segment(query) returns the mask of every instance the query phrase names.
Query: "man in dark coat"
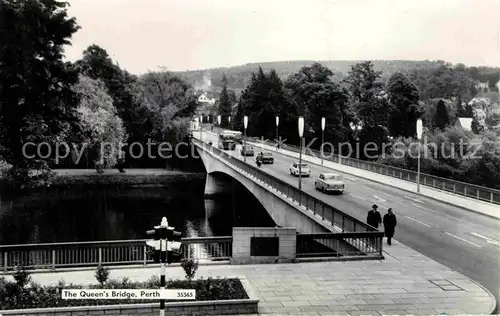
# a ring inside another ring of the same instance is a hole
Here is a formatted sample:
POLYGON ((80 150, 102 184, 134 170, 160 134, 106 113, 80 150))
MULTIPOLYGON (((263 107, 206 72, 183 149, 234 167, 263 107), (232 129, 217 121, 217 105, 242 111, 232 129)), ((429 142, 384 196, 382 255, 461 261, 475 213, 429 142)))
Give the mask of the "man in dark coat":
POLYGON ((387 241, 388 245, 391 245, 391 239, 394 235, 395 228, 397 224, 396 215, 392 212, 392 208, 388 208, 388 213, 384 215, 383 222, 384 227, 385 231, 385 236, 387 237, 387 241))
POLYGON ((368 213, 367 220, 367 224, 368 224, 376 228, 378 228, 379 224, 383 221, 382 220, 380 213, 377 210, 378 206, 377 205, 373 205, 371 210, 368 213))

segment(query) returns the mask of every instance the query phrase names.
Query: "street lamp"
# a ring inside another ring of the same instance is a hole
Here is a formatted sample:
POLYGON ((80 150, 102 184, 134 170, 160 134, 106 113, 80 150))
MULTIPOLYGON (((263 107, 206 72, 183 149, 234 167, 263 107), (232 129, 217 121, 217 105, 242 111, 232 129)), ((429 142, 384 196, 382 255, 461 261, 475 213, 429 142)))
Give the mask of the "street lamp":
POLYGON ((200 141, 202 141, 202 129, 203 117, 204 116, 200 115, 200 141))
POLYGON ((301 176, 302 156, 303 139, 304 123, 304 119, 302 116, 298 118, 298 130, 300 142, 299 161, 299 184, 298 186, 300 190, 301 188, 301 176))
POLYGON ((321 121, 322 135, 321 152, 321 165, 323 165, 323 160, 324 154, 323 149, 324 151, 324 133, 326 122, 326 121, 325 117, 322 117, 321 121))
POLYGON ((276 150, 278 150, 279 144, 279 128, 278 130, 279 126, 279 116, 276 116, 276 139, 277 143, 276 150))
POLYGON ((231 128, 231 116, 228 116, 228 120, 229 128, 231 128))
POLYGON ((244 144, 243 151, 242 151, 244 154, 244 161, 246 164, 246 138, 248 122, 248 118, 245 114, 244 119, 244 144))
POLYGON ((418 155, 417 174, 417 192, 420 193, 420 164, 421 154, 420 145, 421 147, 420 141, 422 137, 423 130, 423 126, 422 119, 418 119, 416 123, 416 127, 418 143, 419 143, 418 150, 418 155))
POLYGON ((217 118, 218 125, 219 131, 220 132, 221 117, 221 115, 218 115, 217 118))

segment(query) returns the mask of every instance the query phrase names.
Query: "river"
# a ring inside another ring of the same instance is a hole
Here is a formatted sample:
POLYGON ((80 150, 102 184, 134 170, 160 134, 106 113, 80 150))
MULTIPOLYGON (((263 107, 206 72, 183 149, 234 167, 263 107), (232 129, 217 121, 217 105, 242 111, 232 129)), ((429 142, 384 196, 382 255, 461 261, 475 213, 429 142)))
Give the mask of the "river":
POLYGON ((210 236, 230 236, 234 226, 256 226, 273 227, 274 223, 266 211, 255 198, 238 183, 233 184, 230 191, 211 199, 204 199, 205 176, 194 173, 192 177, 179 177, 165 186, 139 186, 122 189, 112 188, 83 190, 75 188, 45 189, 23 194, 0 193, 0 244, 17 244, 63 242, 137 239, 149 238, 144 233, 160 223, 162 217, 166 216, 170 225, 183 233, 183 237, 210 236))

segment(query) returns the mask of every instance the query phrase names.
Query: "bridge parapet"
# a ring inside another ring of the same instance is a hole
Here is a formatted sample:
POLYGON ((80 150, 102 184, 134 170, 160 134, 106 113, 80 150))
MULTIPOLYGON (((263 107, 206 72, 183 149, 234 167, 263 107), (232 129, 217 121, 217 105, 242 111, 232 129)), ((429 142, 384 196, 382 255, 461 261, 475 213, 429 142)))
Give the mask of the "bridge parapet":
MULTIPOLYGON (((302 207, 311 212, 317 217, 324 221, 328 221, 339 232, 345 233, 352 232, 378 232, 377 229, 345 213, 334 207, 287 183, 282 180, 271 175, 259 168, 253 166, 231 156, 216 147, 209 145, 193 137, 192 142, 200 149, 209 152, 222 160, 226 164, 231 165, 237 168, 241 174, 251 178, 255 181, 259 181, 264 183, 271 189, 277 191, 281 194, 294 201, 298 207, 302 207)), ((379 232, 382 237, 383 233, 379 232)))

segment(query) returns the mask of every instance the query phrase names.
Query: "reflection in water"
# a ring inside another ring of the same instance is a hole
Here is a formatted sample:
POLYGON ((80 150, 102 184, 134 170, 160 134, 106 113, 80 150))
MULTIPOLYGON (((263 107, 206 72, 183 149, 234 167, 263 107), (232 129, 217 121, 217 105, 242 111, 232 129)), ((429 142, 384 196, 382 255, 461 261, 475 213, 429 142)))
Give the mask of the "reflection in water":
POLYGON ((46 189, 23 195, 15 195, 0 192, 0 244, 15 244, 132 239, 146 239, 145 232, 160 223, 162 217, 166 216, 170 225, 182 232, 184 237, 231 236, 233 226, 262 226, 273 227, 274 223, 267 213, 251 194, 241 187, 235 185, 234 202, 232 194, 212 200, 204 200, 204 179, 185 177, 178 181, 174 181, 167 187, 137 187, 122 189, 98 189, 94 190, 68 189, 46 189))

